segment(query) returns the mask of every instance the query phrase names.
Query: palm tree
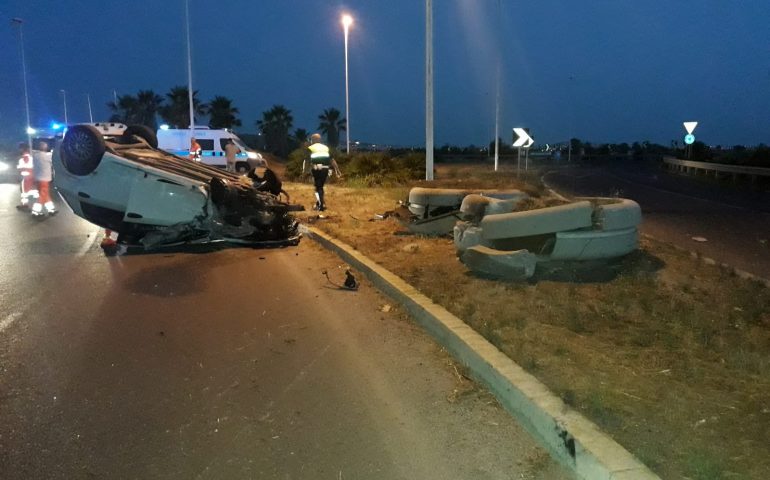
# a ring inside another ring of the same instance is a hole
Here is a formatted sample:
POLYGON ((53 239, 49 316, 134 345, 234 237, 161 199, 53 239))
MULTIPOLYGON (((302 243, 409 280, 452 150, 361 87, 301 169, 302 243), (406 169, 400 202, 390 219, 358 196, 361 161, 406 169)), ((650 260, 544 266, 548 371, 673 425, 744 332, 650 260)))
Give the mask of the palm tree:
POLYGON ((292 151, 305 146, 308 138, 310 134, 306 129, 300 128, 296 128, 290 138, 290 146, 289 150, 292 151))
POLYGON ((163 97, 155 93, 151 90, 141 90, 137 93, 136 100, 136 110, 138 123, 147 126, 153 130, 157 130, 157 125, 156 114, 161 107, 164 101, 163 97))
POLYGON ((231 105, 233 101, 223 96, 215 96, 208 105, 207 112, 210 118, 210 127, 216 129, 225 128, 230 129, 235 126, 241 126, 241 122, 236 116, 239 112, 239 110, 231 105))
POLYGON ((108 121, 114 122, 118 122, 126 124, 133 124, 137 123, 138 113, 137 115, 138 105, 137 98, 129 94, 130 95, 122 95, 117 97, 117 103, 113 101, 107 103, 108 108, 113 112, 108 121))
MULTIPOLYGON (((190 124, 189 113, 189 107, 188 88, 185 86, 174 86, 166 95, 169 103, 159 108, 159 114, 164 121, 175 128, 188 128, 190 124)), ((198 91, 193 91, 194 116, 197 124, 198 116, 205 115, 207 106, 197 98, 198 91)))
POLYGON ((310 135, 310 134, 306 129, 300 128, 296 128, 293 134, 293 139, 299 144, 305 143, 310 135))
POLYGON ((320 123, 318 129, 326 134, 326 135, 329 146, 335 148, 339 145, 339 137, 340 131, 346 130, 346 119, 340 119, 341 112, 335 108, 326 109, 319 117, 320 123))
POLYGON ((281 105, 274 105, 271 109, 262 113, 263 119, 256 122, 257 127, 264 135, 267 150, 284 157, 288 154, 289 146, 289 132, 292 126, 293 118, 290 111, 281 105))

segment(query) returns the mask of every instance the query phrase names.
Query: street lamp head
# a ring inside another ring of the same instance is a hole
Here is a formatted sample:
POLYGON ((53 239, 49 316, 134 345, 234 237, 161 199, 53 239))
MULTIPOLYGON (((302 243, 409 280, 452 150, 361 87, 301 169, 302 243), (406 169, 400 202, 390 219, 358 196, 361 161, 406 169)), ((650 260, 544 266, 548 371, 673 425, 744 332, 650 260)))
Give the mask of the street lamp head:
POLYGON ((342 23, 345 28, 346 29, 350 27, 350 26, 353 22, 353 17, 348 14, 344 14, 342 17, 342 23))

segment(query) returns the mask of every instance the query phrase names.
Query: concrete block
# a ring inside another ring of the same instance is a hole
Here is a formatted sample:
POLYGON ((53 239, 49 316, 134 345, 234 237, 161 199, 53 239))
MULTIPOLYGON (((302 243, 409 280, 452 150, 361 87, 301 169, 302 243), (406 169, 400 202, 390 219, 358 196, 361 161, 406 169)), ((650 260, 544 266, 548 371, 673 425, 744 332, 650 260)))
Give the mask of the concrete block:
POLYGON ((460 209, 463 219, 476 223, 480 222, 485 215, 515 212, 517 203, 528 196, 522 193, 514 198, 504 199, 499 199, 484 195, 476 194, 467 195, 463 200, 460 209))
POLYGON ((485 215, 480 224, 484 238, 489 240, 509 238, 516 238, 539 235, 591 227, 593 209, 589 201, 582 201, 570 204, 534 210, 493 215, 485 215))
POLYGON ((483 245, 487 246, 482 236, 482 232, 480 228, 468 222, 461 221, 456 223, 453 230, 454 242, 456 248, 459 253, 471 247, 479 245, 483 245))
POLYGON ((497 250, 481 245, 477 245, 469 248, 460 254, 460 260, 472 271, 497 277, 518 280, 529 278, 534 274, 537 258, 537 256, 526 250, 508 251, 503 251, 497 250))
POLYGON ((638 248, 638 230, 634 227, 621 230, 602 231, 594 230, 563 232, 556 233, 556 238, 553 249, 550 254, 546 256, 546 260, 591 260, 615 258, 628 254, 638 248))
POLYGON ((594 212, 594 222, 595 228, 606 231, 611 230, 622 230, 634 227, 638 227, 642 220, 641 208, 637 202, 627 199, 615 199, 616 201, 612 203, 597 205, 594 212))

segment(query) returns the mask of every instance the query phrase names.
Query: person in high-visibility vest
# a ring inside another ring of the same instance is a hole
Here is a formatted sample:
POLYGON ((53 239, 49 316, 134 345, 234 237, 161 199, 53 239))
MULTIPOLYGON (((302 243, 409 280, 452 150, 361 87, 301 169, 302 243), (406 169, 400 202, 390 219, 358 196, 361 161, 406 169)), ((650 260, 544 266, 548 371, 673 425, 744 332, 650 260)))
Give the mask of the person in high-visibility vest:
POLYGON ((191 144, 189 156, 190 160, 197 161, 195 162, 200 162, 201 158, 202 150, 200 145, 193 136, 191 139, 191 144))
POLYGON ((314 181, 316 204, 312 209, 322 211, 326 210, 324 191, 324 186, 329 174, 329 169, 333 168, 338 177, 342 176, 336 161, 331 157, 329 148, 325 144, 321 143, 321 135, 315 132, 311 137, 311 144, 308 148, 310 152, 310 158, 309 160, 311 171, 314 181))
POLYGON ((38 149, 33 151, 33 163, 35 179, 39 195, 32 207, 32 212, 33 216, 40 216, 46 213, 52 215, 57 213, 55 206, 50 196, 50 184, 53 178, 52 154, 47 143, 42 140, 39 144, 38 149))
POLYGON ((21 152, 21 156, 18 161, 17 168, 21 176, 20 187, 20 203, 17 208, 22 209, 26 209, 30 208, 30 200, 37 199, 38 193, 35 187, 35 182, 33 164, 33 159, 30 153, 28 144, 24 143, 19 145, 21 152))

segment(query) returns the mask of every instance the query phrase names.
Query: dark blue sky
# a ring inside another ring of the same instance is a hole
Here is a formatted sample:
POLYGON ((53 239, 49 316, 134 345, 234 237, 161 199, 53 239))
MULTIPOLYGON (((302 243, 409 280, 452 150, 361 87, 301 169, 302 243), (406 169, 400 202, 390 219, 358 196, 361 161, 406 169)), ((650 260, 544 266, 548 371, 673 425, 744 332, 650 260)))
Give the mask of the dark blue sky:
MULTIPOLYGON (((696 138, 715 145, 770 143, 770 2, 766 0, 553 0, 503 1, 499 15, 497 0, 434 0, 436 144, 484 144, 494 136, 495 67, 499 53, 502 59, 501 136, 509 142, 511 127, 529 127, 539 143, 566 140, 570 135, 594 142, 650 141, 664 143, 684 136, 683 121, 699 120, 696 138)), ((293 112, 295 126, 315 130, 319 112, 332 106, 344 112, 344 50, 340 15, 346 10, 356 18, 350 34, 350 120, 353 140, 404 145, 424 144, 424 0, 270 1, 236 0, 190 0, 193 36, 193 83, 204 101, 218 94, 232 98, 241 112, 242 132, 255 132, 254 122, 274 104, 283 104, 293 112)), ((66 89, 70 121, 87 121, 86 92, 91 94, 96 119, 106 119, 113 89, 124 95, 148 88, 164 95, 172 85, 186 85, 184 0, 66 0, 1 0, 0 17, 0 140, 23 136, 24 113, 18 36, 10 24, 11 17, 23 17, 33 124, 64 117, 60 89, 66 89)))

